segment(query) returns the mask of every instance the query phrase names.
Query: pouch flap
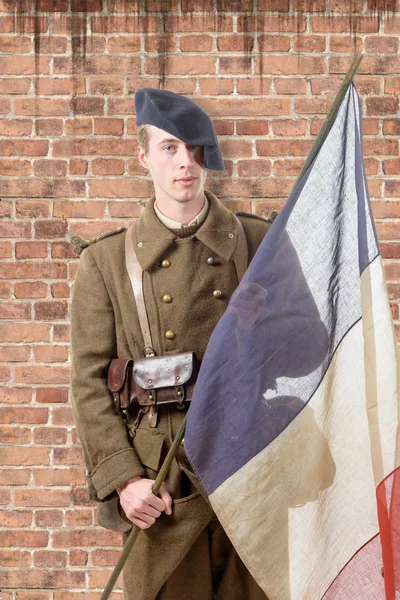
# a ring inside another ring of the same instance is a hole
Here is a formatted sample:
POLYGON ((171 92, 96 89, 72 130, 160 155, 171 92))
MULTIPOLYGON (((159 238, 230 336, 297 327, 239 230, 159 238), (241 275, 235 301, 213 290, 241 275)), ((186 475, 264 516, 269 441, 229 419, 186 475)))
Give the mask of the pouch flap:
POLYGON ((107 382, 108 388, 111 393, 115 393, 120 391, 123 387, 126 379, 128 368, 134 361, 131 359, 124 359, 118 358, 112 360, 108 372, 108 378, 107 382))
POLYGON ((142 465, 156 471, 159 469, 165 436, 156 430, 151 430, 142 428, 138 428, 133 442, 133 446, 142 465))
POLYGON ((180 353, 182 354, 158 356, 141 359, 134 362, 133 373, 133 378, 137 385, 143 389, 148 390, 166 387, 172 387, 186 384, 192 376, 193 372, 193 353, 180 353))

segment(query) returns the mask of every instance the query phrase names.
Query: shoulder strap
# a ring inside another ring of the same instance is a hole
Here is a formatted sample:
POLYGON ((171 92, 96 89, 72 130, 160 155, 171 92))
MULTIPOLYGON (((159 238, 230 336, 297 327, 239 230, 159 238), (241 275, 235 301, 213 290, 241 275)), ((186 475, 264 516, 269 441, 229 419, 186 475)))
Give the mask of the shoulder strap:
POLYGON ((248 248, 247 241, 245 235, 243 226, 240 220, 236 217, 238 225, 238 238, 236 246, 233 257, 239 284, 244 274, 248 266, 248 248))
MULTIPOLYGON (((146 357, 154 355, 149 323, 144 299, 143 288, 143 271, 136 254, 132 240, 132 233, 133 225, 128 228, 126 233, 125 246, 126 267, 129 275, 136 304, 140 325, 145 346, 144 351, 146 357)), ((243 227, 239 219, 237 219, 238 227, 238 238, 233 257, 233 259, 239 283, 240 282, 248 266, 248 247, 243 227)))
POLYGON ((132 233, 133 225, 128 228, 126 233, 125 246, 126 267, 129 275, 135 300, 141 329, 145 347, 144 348, 145 357, 154 356, 154 353, 149 324, 145 304, 143 290, 143 270, 138 260, 132 241, 132 233))

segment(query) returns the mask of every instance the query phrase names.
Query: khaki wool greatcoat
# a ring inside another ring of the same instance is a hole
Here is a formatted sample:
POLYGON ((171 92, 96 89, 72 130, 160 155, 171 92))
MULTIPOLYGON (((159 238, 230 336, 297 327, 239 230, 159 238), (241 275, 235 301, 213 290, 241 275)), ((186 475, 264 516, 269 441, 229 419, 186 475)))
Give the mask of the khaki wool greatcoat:
MULTIPOLYGON (((71 386, 74 415, 85 458, 90 498, 99 502, 99 523, 111 529, 127 532, 131 526, 119 506, 116 488, 136 475, 154 478, 183 418, 183 413, 171 405, 159 408, 157 427, 150 429, 146 414, 142 418, 132 447, 122 417, 116 412, 106 381, 109 364, 114 357, 142 359, 144 345, 132 290, 125 264, 125 230, 104 238, 86 248, 82 254, 74 285, 71 316, 72 332, 72 363, 71 386)), ((157 356, 192 351, 201 359, 213 330, 225 310, 238 282, 233 257, 238 237, 238 220, 212 193, 206 192, 210 206, 207 218, 192 237, 178 238, 158 220, 153 207, 154 199, 148 203, 133 229, 133 243, 143 271, 143 289, 154 348, 157 356), (166 304, 162 298, 168 293, 173 301, 166 304), (174 331, 173 340, 166 337, 166 331, 174 331), (213 296, 215 289, 223 292, 221 297, 213 296)), ((174 500, 172 517, 162 514, 150 528, 141 532, 124 571, 126 600, 154 600, 164 583, 182 560, 201 533, 215 518, 213 511, 199 490, 182 446, 166 480, 166 485, 174 500)), ((239 216, 245 232, 250 261, 269 227, 269 222, 249 216, 239 216)), ((133 410, 129 424, 133 425, 136 414, 133 410)))

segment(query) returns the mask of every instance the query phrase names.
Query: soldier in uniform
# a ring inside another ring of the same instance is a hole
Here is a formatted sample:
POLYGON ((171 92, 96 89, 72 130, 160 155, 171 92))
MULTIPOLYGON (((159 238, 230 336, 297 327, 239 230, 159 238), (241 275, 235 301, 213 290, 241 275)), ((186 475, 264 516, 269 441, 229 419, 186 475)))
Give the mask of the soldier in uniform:
POLYGON ((239 213, 239 218, 225 208, 215 196, 204 189, 208 170, 224 170, 224 165, 215 132, 209 116, 188 98, 167 91, 145 88, 135 94, 139 144, 138 155, 141 164, 151 175, 156 191, 132 229, 114 232, 89 245, 82 253, 74 287, 72 303, 72 366, 71 385, 74 414, 85 457, 90 498, 98 502, 98 520, 104 527, 127 533, 133 523, 142 529, 124 570, 124 600, 265 600, 266 596, 241 561, 215 516, 188 462, 182 445, 157 498, 152 492, 152 483, 187 409, 174 403, 162 404, 147 412, 136 405, 129 406, 125 423, 115 407, 106 381, 110 362, 115 358, 143 360, 145 341, 139 313, 139 302, 134 295, 126 264, 126 243, 132 244, 142 276, 143 298, 149 325, 153 352, 158 357, 192 352, 201 360, 213 329, 224 312, 238 283, 234 259, 242 230, 245 236, 250 261, 270 226, 265 220, 239 213))

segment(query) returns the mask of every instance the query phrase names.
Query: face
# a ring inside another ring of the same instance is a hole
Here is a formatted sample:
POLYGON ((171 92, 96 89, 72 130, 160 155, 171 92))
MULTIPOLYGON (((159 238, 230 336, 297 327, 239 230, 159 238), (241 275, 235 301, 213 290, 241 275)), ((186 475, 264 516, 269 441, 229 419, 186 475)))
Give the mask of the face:
POLYGON ((138 148, 139 163, 150 172, 153 180, 157 202, 170 203, 188 203, 196 201, 199 197, 203 197, 204 189, 207 173, 203 161, 203 148, 189 145, 168 133, 154 126, 148 126, 149 144, 147 155, 142 147, 138 148))

